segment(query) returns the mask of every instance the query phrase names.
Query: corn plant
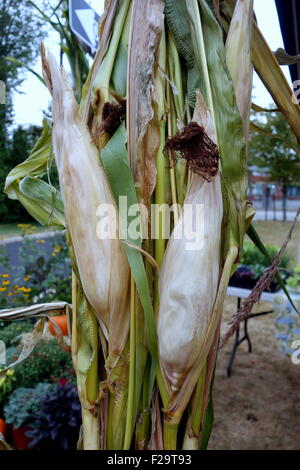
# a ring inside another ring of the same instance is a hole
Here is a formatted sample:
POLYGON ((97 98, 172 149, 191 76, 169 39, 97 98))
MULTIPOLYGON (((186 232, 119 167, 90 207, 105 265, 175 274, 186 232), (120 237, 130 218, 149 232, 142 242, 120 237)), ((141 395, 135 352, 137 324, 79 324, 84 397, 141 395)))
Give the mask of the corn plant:
POLYGON ((212 388, 220 334, 221 315, 229 279, 241 257, 244 237, 246 231, 268 259, 268 255, 251 224, 254 211, 246 199, 247 179, 247 157, 253 66, 257 71, 299 139, 300 108, 292 103, 292 95, 278 64, 253 19, 253 0, 206 1, 202 0, 108 0, 100 24, 100 45, 83 89, 79 107, 65 71, 61 70, 52 54, 42 47, 42 67, 44 79, 52 98, 53 125, 45 121, 42 135, 29 158, 8 175, 5 190, 9 197, 18 199, 38 222, 66 228, 73 268, 71 328, 71 347, 83 417, 81 448, 86 449, 206 449, 213 422, 212 388), (190 245, 197 207, 202 208, 202 226, 197 226, 196 245, 190 245), (102 206, 113 208, 106 218, 108 237, 104 237, 99 218, 102 206), (60 191, 56 190, 48 177, 50 165, 56 165, 59 177, 60 191), (124 197, 129 209, 124 216, 123 205, 124 197), (133 224, 139 228, 137 237, 131 230, 133 224))

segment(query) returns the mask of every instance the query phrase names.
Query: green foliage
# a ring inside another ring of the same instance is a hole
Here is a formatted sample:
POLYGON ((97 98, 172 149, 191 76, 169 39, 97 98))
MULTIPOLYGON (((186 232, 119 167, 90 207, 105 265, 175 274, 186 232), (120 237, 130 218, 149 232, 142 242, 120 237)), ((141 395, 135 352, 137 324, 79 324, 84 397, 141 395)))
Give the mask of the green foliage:
POLYGON ((0 79, 6 82, 8 94, 19 85, 25 77, 20 74, 19 68, 14 64, 6 60, 5 57, 10 56, 27 64, 32 64, 39 54, 39 44, 45 34, 41 21, 33 14, 33 10, 28 0, 18 1, 20 0, 2 0, 0 11, 0 27, 1 31, 0 48, 0 79))
POLYGON ((257 118, 252 120, 254 124, 261 128, 268 133, 273 134, 273 138, 268 135, 257 132, 251 132, 249 151, 249 164, 256 165, 260 167, 268 168, 270 175, 270 179, 275 182, 280 182, 287 186, 300 182, 300 154, 296 139, 289 125, 280 112, 262 112, 257 115, 257 118))
MULTIPOLYGON (((71 302, 71 263, 64 234, 58 234, 53 238, 49 238, 51 252, 50 257, 42 247, 46 244, 44 239, 38 239, 30 237, 35 226, 28 224, 19 224, 23 231, 24 240, 19 250, 19 257, 22 265, 17 268, 17 274, 12 280, 9 273, 0 274, 0 308, 12 308, 26 304, 41 302, 64 301, 71 302)), ((2 257, 5 262, 5 256, 3 253, 2 257)), ((5 264, 8 272, 10 268, 5 264)), ((2 265, 2 260, 0 255, 0 262, 2 265)))
MULTIPOLYGON (((31 355, 26 360, 7 372, 5 376, 0 377, 0 418, 3 414, 3 409, 13 391, 21 387, 30 388, 34 387, 41 382, 45 382, 56 383, 60 378, 67 379, 70 384, 76 382, 71 356, 60 347, 56 339, 53 338, 49 341, 43 340, 37 345, 31 355)), ((13 340, 17 334, 25 333, 33 329, 32 324, 28 326, 28 322, 23 322, 14 321, 1 330, 1 339, 8 342, 9 344, 13 344, 13 340), (15 326, 19 324, 19 327, 15 326)), ((19 350, 21 346, 17 348, 8 348, 6 356, 6 364, 9 364, 16 360, 20 352, 19 350)))
POLYGON ((295 289, 300 289, 300 265, 298 265, 293 269, 293 273, 287 280, 287 284, 290 288, 295 289))
POLYGON ((0 417, 4 416, 3 415, 3 407, 7 401, 8 398, 14 388, 15 376, 15 372, 12 368, 11 370, 7 371, 6 375, 2 377, 0 377, 0 417))
POLYGON ((28 320, 17 320, 10 322, 0 329, 0 341, 4 342, 7 348, 9 348, 16 345, 17 337, 23 333, 32 331, 33 327, 32 321, 28 320))
POLYGON ((70 353, 65 352, 59 345, 56 339, 52 339, 49 341, 42 340, 35 348, 31 355, 23 362, 16 366, 15 371, 15 381, 14 388, 21 387, 31 388, 40 382, 46 381, 51 382, 55 382, 60 378, 66 378, 74 380, 73 364, 70 353))
POLYGON ((15 429, 26 425, 31 418, 33 413, 34 413, 38 410, 41 397, 55 385, 48 383, 39 383, 36 387, 32 388, 23 388, 23 387, 15 389, 11 394, 8 403, 4 407, 4 415, 5 419, 8 424, 12 424, 15 429))
POLYGON ((20 275, 20 279, 25 279, 29 278, 27 285, 31 290, 28 297, 28 302, 37 301, 48 302, 62 300, 71 302, 71 264, 68 249, 66 242, 65 235, 57 235, 51 240, 52 250, 50 257, 48 258, 46 252, 41 249, 46 240, 41 239, 35 239, 25 236, 24 241, 20 250, 19 254, 22 265, 20 275))
POLYGON ((6 57, 11 56, 15 59, 27 65, 33 64, 39 54, 39 45, 45 34, 41 21, 33 14, 33 10, 28 0, 21 1, 17 0, 2 0, 0 10, 0 28, 1 32, 0 43, 0 79, 6 84, 6 105, 0 105, 0 159, 1 163, 0 170, 0 221, 10 222, 24 220, 29 220, 28 214, 20 205, 8 200, 7 197, 2 194, 6 175, 12 167, 24 160, 31 148, 32 144, 32 138, 36 131, 20 127, 13 131, 12 138, 10 128, 13 120, 12 94, 22 82, 25 77, 23 73, 24 69, 15 63, 6 60, 6 57))
MULTIPOLYGON (((256 278, 260 277, 268 266, 266 259, 264 255, 256 246, 251 243, 244 242, 243 251, 241 260, 240 264, 249 266, 253 272, 256 278)), ((290 256, 286 253, 282 258, 280 263, 280 267, 283 271, 283 274, 286 273, 289 266, 290 260, 290 256)), ((266 249, 272 258, 279 252, 280 247, 276 245, 265 244, 266 249)))
MULTIPOLYGON (((3 192, 6 177, 12 168, 24 161, 24 160, 29 154, 35 142, 41 131, 41 128, 37 126, 23 127, 25 126, 19 126, 13 131, 11 139, 5 136, 6 143, 5 149, 0 145, 0 156, 1 160, 0 175, 0 220, 3 222, 18 222, 31 220, 30 216, 20 203, 10 200, 3 192)), ((0 134, 1 132, 1 122, 0 124, 0 134)))

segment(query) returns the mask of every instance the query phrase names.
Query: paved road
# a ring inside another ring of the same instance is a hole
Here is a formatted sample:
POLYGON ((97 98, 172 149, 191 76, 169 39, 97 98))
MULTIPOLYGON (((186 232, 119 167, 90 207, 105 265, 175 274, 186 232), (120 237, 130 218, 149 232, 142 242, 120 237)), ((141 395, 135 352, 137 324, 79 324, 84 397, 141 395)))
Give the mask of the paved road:
MULTIPOLYGON (((264 210, 256 210, 256 212, 254 220, 266 220, 265 214, 266 216, 266 214, 264 210)), ((296 215, 296 211, 287 211, 286 216, 287 214, 287 220, 289 221, 293 221, 296 215)), ((276 210, 275 217, 277 218, 274 220, 282 221, 283 219, 283 212, 280 210, 276 210)), ((269 210, 267 214, 267 220, 269 220, 273 221, 274 219, 274 215, 273 211, 269 210)))
MULTIPOLYGON (((14 267, 20 266, 19 251, 23 241, 22 237, 7 238, 9 239, 0 240, 0 258, 1 256, 1 251, 7 250, 6 251, 9 257, 10 273, 11 275, 15 273, 16 269, 14 267)), ((51 254, 54 243, 55 245, 55 238, 59 238, 62 232, 44 232, 46 233, 35 234, 30 237, 37 240, 41 239, 46 241, 44 242, 46 243, 38 245, 39 249, 41 253, 46 253, 48 258, 51 254)), ((265 220, 265 210, 257 210, 254 220, 265 220)), ((293 221, 295 217, 297 211, 287 211, 287 221, 293 221)), ((277 209, 276 214, 276 220, 283 221, 283 212, 277 209)), ((273 211, 268 211, 268 220, 274 220, 274 216, 273 211)), ((0 275, 8 270, 2 265, 0 259, 0 275)))

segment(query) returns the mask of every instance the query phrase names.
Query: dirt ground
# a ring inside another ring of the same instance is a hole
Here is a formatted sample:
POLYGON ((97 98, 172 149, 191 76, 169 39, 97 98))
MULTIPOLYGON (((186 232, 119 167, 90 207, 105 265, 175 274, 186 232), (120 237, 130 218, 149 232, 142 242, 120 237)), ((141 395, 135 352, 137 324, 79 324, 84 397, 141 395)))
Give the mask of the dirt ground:
MULTIPOLYGON (((296 450, 300 450, 300 365, 294 365, 289 358, 281 355, 278 351, 276 341, 273 314, 251 319, 248 324, 253 350, 251 354, 248 353, 246 341, 239 347, 233 367, 232 377, 227 378, 226 368, 233 342, 233 338, 219 351, 214 390, 214 400, 215 422, 209 446, 210 449, 250 450, 296 450)), ((225 305, 223 327, 225 327, 231 315, 235 311, 236 301, 228 297, 225 305)), ((261 302, 252 312, 271 310, 271 304, 261 302)))

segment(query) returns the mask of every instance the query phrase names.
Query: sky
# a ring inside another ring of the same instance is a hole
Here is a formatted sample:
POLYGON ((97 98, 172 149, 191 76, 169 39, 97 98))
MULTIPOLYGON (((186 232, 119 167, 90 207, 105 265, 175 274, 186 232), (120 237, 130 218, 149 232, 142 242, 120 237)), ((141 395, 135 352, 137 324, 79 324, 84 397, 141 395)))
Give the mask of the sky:
MULTIPOLYGON (((50 96, 48 91, 42 83, 29 72, 25 73, 26 78, 20 88, 22 94, 14 93, 15 125, 35 124, 40 125, 43 117, 43 110, 47 109, 50 102, 50 96)), ((254 7, 259 26, 272 50, 275 51, 278 47, 283 47, 283 43, 275 4, 275 0, 254 0, 254 7)), ((254 78, 253 101, 260 106, 265 107, 272 103, 272 99, 257 75, 255 73, 254 78)), ((59 56, 58 35, 53 31, 45 41, 46 48, 51 50, 58 59, 59 56)), ((100 15, 103 10, 104 0, 86 0, 100 15)), ((32 68, 41 75, 41 66, 39 61, 32 68)), ((288 67, 284 66, 283 70, 290 84, 291 82, 288 67)))

